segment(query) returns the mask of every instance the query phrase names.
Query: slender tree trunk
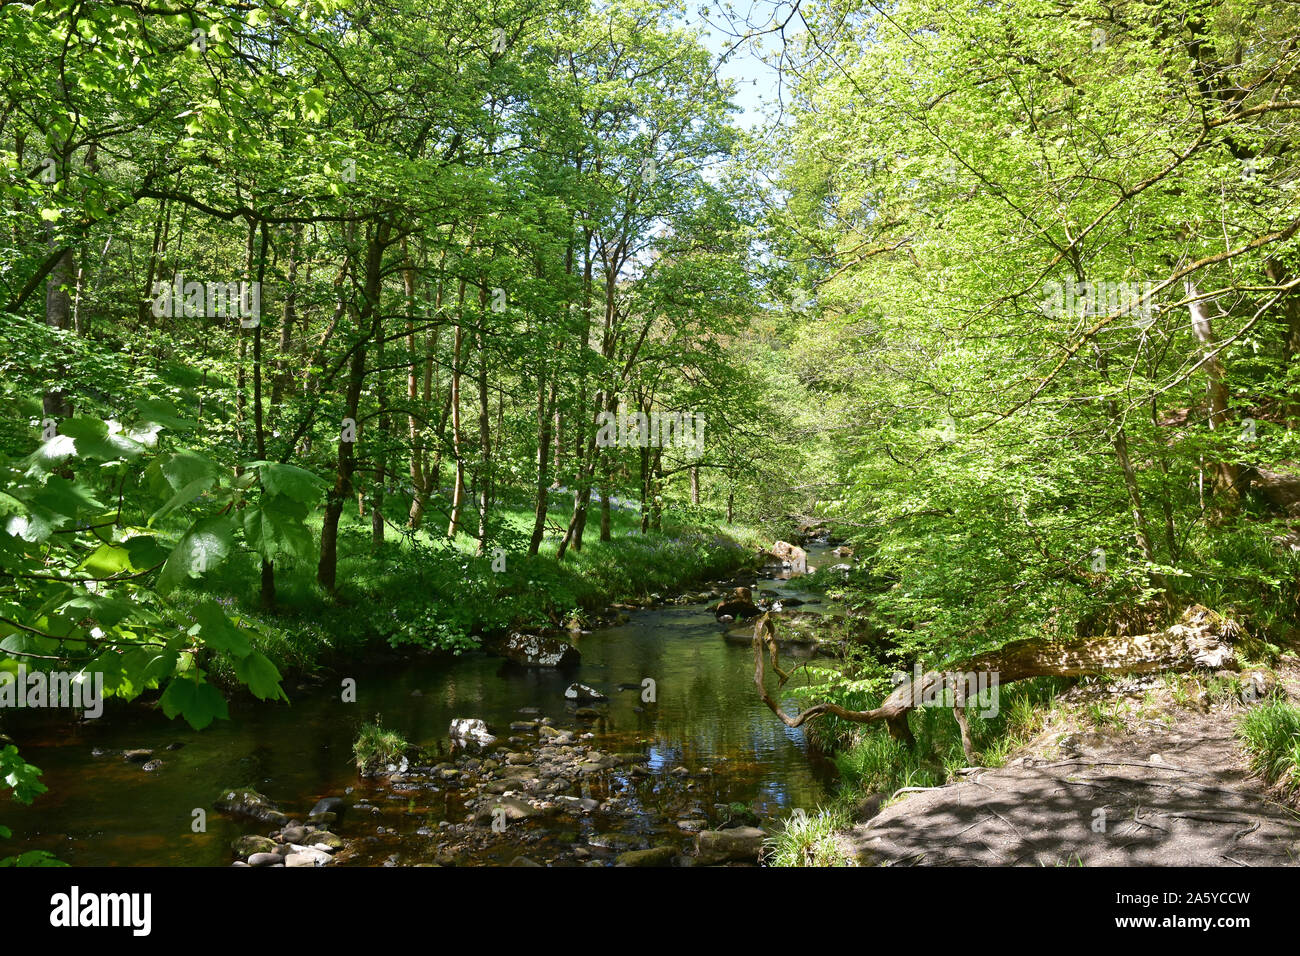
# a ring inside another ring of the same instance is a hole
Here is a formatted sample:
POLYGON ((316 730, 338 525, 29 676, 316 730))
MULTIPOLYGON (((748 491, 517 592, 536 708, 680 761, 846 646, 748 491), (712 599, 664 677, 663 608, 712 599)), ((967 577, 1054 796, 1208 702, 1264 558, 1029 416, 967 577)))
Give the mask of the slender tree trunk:
POLYGON ((548 491, 549 487, 548 460, 551 447, 551 424, 553 420, 552 412, 556 399, 556 390, 554 380, 548 385, 545 358, 538 367, 537 396, 537 417, 538 435, 534 522, 528 550, 529 556, 537 555, 543 538, 548 510, 548 491))
MULTIPOLYGON (((70 291, 75 280, 75 262, 72 250, 69 246, 64 251, 46 278, 46 300, 45 319, 48 326, 63 330, 71 329, 71 300, 70 291)), ((43 398, 43 410, 46 417, 57 419, 69 417, 73 414, 73 404, 61 383, 46 389, 43 398)), ((51 225, 49 245, 52 252, 57 250, 56 241, 51 225)))
POLYGON ((476 345, 478 352, 478 367, 477 384, 479 407, 480 466, 478 476, 478 518, 477 553, 480 557, 486 553, 488 540, 488 519, 492 490, 492 455, 488 382, 488 358, 485 332, 488 292, 486 285, 481 283, 479 298, 479 323, 476 333, 476 345))
MULTIPOLYGON (((368 244, 365 268, 364 300, 358 323, 358 340, 352 348, 345 398, 346 416, 356 423, 365 375, 366 342, 373 337, 379 318, 379 299, 382 286, 382 265, 389 232, 388 223, 381 223, 368 244)), ((338 528, 344 503, 352 491, 352 478, 355 467, 354 442, 339 440, 335 483, 327 495, 323 522, 317 580, 322 587, 331 592, 336 590, 338 528)))
MULTIPOLYGON (((1300 355, 1300 297, 1294 292, 1289 292, 1282 301, 1285 325, 1281 358, 1282 369, 1286 370, 1300 355)), ((1266 272, 1270 281, 1277 285, 1281 285, 1288 280, 1283 266, 1278 259, 1270 258, 1265 261, 1266 272)), ((1287 416, 1291 427, 1300 427, 1300 393, 1293 393, 1287 403, 1287 416)))
POLYGON ((288 257, 285 294, 277 356, 270 398, 271 414, 277 417, 284 392, 291 380, 291 352, 293 339, 293 328, 297 318, 297 282, 299 262, 301 256, 302 224, 294 224, 288 257))
MULTIPOLYGON (((1208 425, 1212 432, 1222 432, 1229 424, 1228 395, 1223 364, 1216 352, 1217 341, 1206 300, 1194 298, 1200 294, 1196 285, 1189 277, 1185 282, 1185 289, 1191 301, 1188 306, 1192 322, 1193 331, 1207 358, 1203 365, 1207 374, 1208 425)), ((1239 480, 1239 468, 1231 462, 1217 462, 1210 465, 1215 495, 1222 507, 1232 508, 1240 498, 1239 480)))
POLYGON ((656 446, 653 453, 652 482, 652 515, 651 528, 655 531, 660 531, 662 527, 661 521, 662 513, 660 490, 662 486, 662 449, 656 446))
POLYGON ((451 386, 452 443, 456 461, 452 502, 448 531, 448 538, 454 539, 459 529, 461 507, 465 493, 465 466, 462 443, 460 388, 463 335, 463 316, 465 292, 465 283, 462 279, 459 284, 457 318, 453 335, 453 356, 451 386))
MULTIPOLYGON (((257 290, 255 295, 250 295, 249 301, 258 303, 258 315, 245 318, 242 311, 243 300, 242 295, 239 310, 241 331, 247 321, 253 321, 253 382, 254 434, 257 461, 267 460, 266 450, 262 385, 263 330, 260 315, 261 287, 265 277, 268 237, 268 227, 264 221, 261 225, 261 238, 256 276, 257 290)), ((276 590, 273 564, 264 557, 261 562, 261 578, 260 597, 262 605, 268 608, 274 607, 276 602, 276 590)))

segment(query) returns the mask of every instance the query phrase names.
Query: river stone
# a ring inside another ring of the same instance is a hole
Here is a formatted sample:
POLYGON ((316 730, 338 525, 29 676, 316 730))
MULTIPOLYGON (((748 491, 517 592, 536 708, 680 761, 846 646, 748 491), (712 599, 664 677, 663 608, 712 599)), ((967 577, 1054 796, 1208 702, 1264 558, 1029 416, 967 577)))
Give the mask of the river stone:
POLYGON ((163 760, 153 759, 143 764, 141 768, 144 772, 151 772, 161 768, 164 764, 163 760))
POLYGON ((479 823, 491 823, 494 811, 498 808, 505 810, 505 816, 508 821, 518 821, 539 816, 541 812, 525 801, 515 797, 502 797, 498 799, 486 802, 474 811, 474 822, 479 823))
POLYGON ((293 852, 284 858, 284 866, 291 867, 323 866, 331 862, 332 857, 329 853, 310 847, 296 845, 292 847, 293 852))
POLYGON ((307 832, 305 827, 300 825, 287 827, 281 831, 280 837, 285 843, 294 844, 303 843, 307 832))
POLYGON ((149 760, 153 753, 152 749, 132 749, 121 752, 123 757, 127 762, 143 763, 149 760))
POLYGON ((761 612, 754 603, 751 590, 746 587, 736 587, 730 595, 722 599, 713 609, 714 613, 720 618, 725 616, 734 619, 742 619, 755 617, 761 612))
POLYGON ((341 849, 346 845, 343 839, 329 831, 314 830, 307 832, 301 843, 316 848, 327 848, 331 851, 341 849))
POLYGON ((596 701, 608 699, 604 694, 587 685, 575 682, 570 684, 563 694, 568 700, 583 701, 596 701))
POLYGON ((277 844, 272 839, 257 835, 244 835, 231 842, 231 847, 238 857, 247 857, 260 853, 273 853, 277 844))
POLYGON ((502 774, 503 781, 514 781, 535 780, 541 775, 534 767, 526 765, 512 765, 503 769, 502 774))
POLYGON ((339 815, 331 811, 321 813, 312 813, 308 815, 308 823, 315 824, 331 824, 337 821, 339 815))
POLYGON ((287 819, 267 797, 250 788, 231 788, 223 791, 214 803, 215 808, 219 811, 233 815, 249 817, 266 823, 283 824, 287 819))
POLYGON ((270 852, 258 852, 249 856, 247 861, 248 865, 253 867, 270 866, 283 863, 283 857, 278 854, 270 852))
POLYGON ((745 826, 724 830, 702 831, 696 834, 697 855, 700 863, 745 862, 757 863, 761 854, 765 835, 764 831, 756 827, 745 826))
POLYGON ((509 636, 492 644, 491 650, 496 653, 524 666, 537 667, 568 667, 578 664, 581 656, 577 648, 561 637, 520 632, 512 632, 509 636))
POLYGON ((497 740, 489 731, 485 723, 481 719, 459 718, 451 721, 449 735, 453 742, 464 743, 473 743, 483 746, 489 746, 497 740))
POLYGON ((346 806, 345 801, 340 797, 324 797, 317 801, 308 814, 309 818, 315 816, 327 813, 339 814, 342 813, 346 806))
POLYGON ((532 764, 536 758, 532 754, 521 752, 507 754, 506 762, 511 765, 523 765, 532 764))
POLYGON ((510 866, 515 867, 540 867, 544 865, 524 856, 518 856, 511 861, 510 866))
POLYGON ((630 851, 619 854, 616 860, 616 865, 630 867, 663 867, 670 866, 673 858, 677 853, 676 849, 670 846, 660 846, 649 849, 630 851))

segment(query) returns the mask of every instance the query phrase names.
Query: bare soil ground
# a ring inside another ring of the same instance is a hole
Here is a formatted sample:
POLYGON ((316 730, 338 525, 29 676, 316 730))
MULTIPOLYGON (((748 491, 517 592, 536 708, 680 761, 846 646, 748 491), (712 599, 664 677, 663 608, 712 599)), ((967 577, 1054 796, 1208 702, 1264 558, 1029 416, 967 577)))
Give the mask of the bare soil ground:
MULTIPOLYGON (((1078 687, 1051 726, 1001 768, 976 771, 957 783, 909 795, 838 837, 845 856, 861 865, 914 865, 1259 866, 1300 864, 1300 813, 1274 799, 1263 782, 1251 774, 1244 754, 1233 733, 1240 704, 1174 694, 1163 683, 1113 688, 1104 706, 1088 709, 1086 689, 1078 687)), ((1293 662, 1278 672, 1288 697, 1300 696, 1300 671, 1293 662)))

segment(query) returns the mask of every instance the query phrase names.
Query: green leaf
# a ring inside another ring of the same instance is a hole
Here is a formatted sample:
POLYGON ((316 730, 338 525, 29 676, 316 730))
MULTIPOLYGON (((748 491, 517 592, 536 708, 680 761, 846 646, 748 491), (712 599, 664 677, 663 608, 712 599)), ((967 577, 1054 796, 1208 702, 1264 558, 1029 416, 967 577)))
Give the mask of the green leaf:
POLYGON ((210 488, 215 482, 215 476, 203 476, 178 489, 167 502, 150 516, 148 524, 152 525, 156 520, 167 515, 198 497, 210 488))
POLYGON ((197 623, 194 629, 208 647, 242 657, 248 655, 252 649, 247 636, 230 622, 221 606, 212 601, 206 601, 195 608, 194 615, 197 623))
POLYGON ((283 496, 272 496, 259 505, 246 507, 242 516, 245 538, 249 546, 257 551, 269 562, 282 552, 306 561, 314 556, 314 542, 305 522, 308 510, 305 506, 283 496))
POLYGON ((110 577, 132 569, 129 553, 126 548, 105 543, 101 545, 93 552, 78 566, 78 570, 87 572, 92 576, 102 578, 110 577))
POLYGON ((106 461, 136 458, 145 451, 144 446, 122 434, 120 425, 114 423, 110 424, 89 415, 64 420, 59 427, 59 433, 73 439, 77 457, 106 461))
POLYGON ((234 663, 235 676, 246 685, 254 695, 263 700, 288 699, 280 685, 281 675, 271 661, 259 652, 254 651, 234 663))
POLYGON ((209 477, 216 479, 220 474, 220 469, 216 464, 204 456, 192 451, 179 451, 160 463, 159 470, 173 491, 177 491, 201 479, 209 477))
POLYGON ((138 399, 133 403, 139 414, 139 420, 143 423, 153 423, 175 431, 182 431, 191 429, 195 426, 192 421, 181 418, 178 410, 168 401, 161 399, 138 399))
POLYGON ((158 578, 155 589, 164 596, 187 578, 197 578, 213 568, 228 556, 233 542, 233 529, 231 519, 223 514, 199 521, 183 536, 169 556, 158 578))
POLYGON ((101 513, 105 507, 95 499, 87 486, 56 475, 49 477, 45 484, 32 498, 32 504, 37 508, 71 519, 85 512, 101 513))
POLYGON ((160 699, 160 704, 164 713, 170 719, 174 719, 179 713, 194 730, 200 730, 211 724, 214 719, 228 719, 228 703, 211 683, 200 683, 180 676, 171 680, 160 699))
POLYGON ((311 472, 295 466, 277 463, 258 462, 259 472, 264 491, 272 495, 280 495, 309 506, 317 503, 327 483, 311 472))
POLYGON ((124 542, 122 546, 128 552, 131 569, 137 572, 152 568, 162 563, 169 554, 169 550, 155 537, 151 535, 136 535, 124 542))

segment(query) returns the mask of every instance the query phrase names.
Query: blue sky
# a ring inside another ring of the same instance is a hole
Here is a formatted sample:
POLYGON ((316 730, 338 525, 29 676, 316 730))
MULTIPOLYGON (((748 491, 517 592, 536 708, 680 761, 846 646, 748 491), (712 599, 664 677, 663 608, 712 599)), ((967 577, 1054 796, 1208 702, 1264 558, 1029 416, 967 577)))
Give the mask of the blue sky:
MULTIPOLYGON (((747 42, 733 53, 720 71, 722 76, 736 81, 737 91, 733 101, 745 111, 736 117, 737 124, 747 129, 762 124, 764 107, 775 102, 778 88, 778 75, 776 70, 764 62, 747 42)), ((775 9, 781 9, 783 18, 789 13, 789 4, 783 0, 734 0, 733 25, 715 3, 691 3, 688 8, 687 24, 708 34, 701 37, 705 45, 717 58, 737 43, 736 34, 744 33, 746 26, 739 18, 745 18, 758 27, 769 22, 775 9), (707 18, 700 12, 708 8, 707 18)), ((780 42, 779 36, 762 37, 763 51, 770 56, 780 42)))

